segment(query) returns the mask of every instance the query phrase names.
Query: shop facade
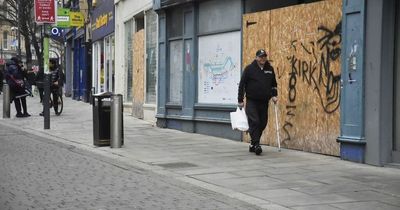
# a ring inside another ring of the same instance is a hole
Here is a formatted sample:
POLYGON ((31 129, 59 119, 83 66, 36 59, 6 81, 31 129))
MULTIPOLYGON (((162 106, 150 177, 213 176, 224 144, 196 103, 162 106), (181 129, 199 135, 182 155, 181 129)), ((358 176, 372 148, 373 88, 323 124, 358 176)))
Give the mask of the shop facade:
POLYGON ((92 40, 92 88, 94 88, 94 93, 109 92, 115 92, 115 44, 114 27, 115 18, 114 5, 113 1, 99 0, 93 6, 93 10, 91 18, 92 40))
POLYGON ((118 37, 116 44, 120 50, 116 52, 116 66, 121 67, 117 69, 116 74, 117 81, 122 81, 116 85, 116 91, 123 94, 125 111, 131 113, 135 117, 151 122, 155 121, 157 70, 157 15, 152 9, 152 0, 135 2, 131 1, 115 1, 116 15, 116 29, 115 36, 118 37))
MULTIPOLYGON (((245 141, 249 140, 247 135, 231 130, 228 113, 236 109, 237 85, 243 68, 254 58, 251 53, 259 48, 265 48, 278 76, 279 103, 277 107, 280 133, 283 147, 337 156, 345 160, 376 165, 399 164, 400 160, 400 118, 399 69, 400 51, 400 3, 394 0, 377 0, 271 1, 212 1, 166 1, 155 1, 154 7, 158 14, 159 27, 158 52, 159 56, 158 67, 157 126, 245 141)), ((276 146, 274 130, 275 120, 271 106, 269 124, 262 138, 262 144, 276 146)))
MULTIPOLYGON (((199 133, 238 140, 246 140, 242 133, 231 129, 229 113, 236 109, 237 101, 237 89, 242 70, 247 64, 243 63, 243 56, 250 56, 254 59, 255 50, 247 55, 243 55, 243 29, 245 25, 242 21, 243 14, 270 10, 299 4, 299 1, 243 1, 239 0, 229 1, 155 1, 155 6, 159 19, 159 34, 158 47, 159 51, 158 72, 158 86, 157 125, 189 132, 199 133)), ((301 3, 307 3, 315 1, 301 1, 301 3)), ((259 47, 267 48, 266 44, 259 47)))
POLYGON ((85 31, 82 27, 81 29, 75 29, 75 35, 73 39, 73 62, 72 66, 73 71, 72 80, 72 98, 75 100, 80 100, 85 102, 89 102, 89 97, 91 84, 91 80, 90 76, 91 74, 90 61, 91 56, 89 50, 90 52, 90 42, 86 41, 85 31))

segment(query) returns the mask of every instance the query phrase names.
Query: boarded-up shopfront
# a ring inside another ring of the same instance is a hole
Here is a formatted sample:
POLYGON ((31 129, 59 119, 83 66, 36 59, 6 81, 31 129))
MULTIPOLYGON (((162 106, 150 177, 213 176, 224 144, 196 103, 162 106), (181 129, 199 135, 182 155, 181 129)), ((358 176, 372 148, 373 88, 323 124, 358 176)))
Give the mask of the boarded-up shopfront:
MULTIPOLYGON (((341 34, 342 0, 328 0, 310 4, 305 4, 262 12, 247 14, 243 16, 243 66, 250 64, 254 58, 257 49, 263 48, 267 50, 268 58, 273 66, 277 77, 279 98, 278 105, 278 117, 281 145, 287 148, 339 156, 339 144, 335 141, 340 132, 340 94, 341 64, 340 56, 341 52, 341 34)), ((261 140, 264 144, 276 146, 276 132, 274 106, 271 101, 269 112, 269 123, 261 140)), ((248 135, 244 138, 249 140, 248 135)))
POLYGON ((144 79, 145 75, 144 54, 145 53, 144 46, 144 28, 133 35, 133 71, 132 76, 133 83, 132 81, 133 87, 133 116, 143 119, 143 114, 144 94, 145 94, 144 89, 144 79))

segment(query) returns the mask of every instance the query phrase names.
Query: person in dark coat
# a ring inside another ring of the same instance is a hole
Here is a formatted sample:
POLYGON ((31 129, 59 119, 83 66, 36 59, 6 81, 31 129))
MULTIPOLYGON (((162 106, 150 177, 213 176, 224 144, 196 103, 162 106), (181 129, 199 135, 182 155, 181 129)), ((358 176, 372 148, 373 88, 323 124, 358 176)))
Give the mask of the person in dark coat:
POLYGON ((243 73, 239 84, 238 95, 238 105, 241 109, 244 105, 244 96, 246 96, 246 105, 245 109, 248 120, 249 127, 249 131, 251 138, 251 143, 249 146, 249 152, 255 152, 258 156, 262 151, 260 144, 260 138, 267 124, 268 118, 268 103, 271 98, 275 104, 277 101, 277 84, 275 74, 273 68, 267 59, 267 53, 262 48, 256 52, 256 58, 251 64, 246 67, 243 73))
POLYGON ((3 85, 4 73, 4 65, 0 65, 0 94, 3 92, 2 87, 3 89, 3 85))
POLYGON ((25 82, 24 83, 25 76, 24 78, 24 73, 21 67, 22 62, 16 57, 12 57, 10 61, 5 65, 7 66, 6 73, 6 81, 10 88, 10 94, 11 100, 10 98, 11 103, 13 101, 17 112, 16 117, 20 118, 21 117, 27 117, 31 116, 27 111, 26 96, 30 95, 29 91, 26 91, 25 82), (22 105, 22 110, 21 108, 22 105), (23 113, 22 111, 23 108, 23 113))
MULTIPOLYGON (((53 102, 52 106, 54 106, 54 110, 58 110, 58 105, 57 101, 55 101, 59 96, 60 89, 63 85, 63 74, 57 63, 57 59, 50 59, 49 62, 49 67, 51 78, 50 90, 54 101, 53 102)), ((39 116, 43 116, 43 112, 39 114, 41 115, 39 116)))

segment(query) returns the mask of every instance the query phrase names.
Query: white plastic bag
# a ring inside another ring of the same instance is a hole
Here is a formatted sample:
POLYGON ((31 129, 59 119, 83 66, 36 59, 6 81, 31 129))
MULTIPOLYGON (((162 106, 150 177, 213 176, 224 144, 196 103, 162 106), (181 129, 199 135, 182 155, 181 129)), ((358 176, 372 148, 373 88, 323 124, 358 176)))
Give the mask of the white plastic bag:
POLYGON ((246 114, 244 108, 241 109, 238 107, 235 112, 230 112, 231 123, 233 131, 234 130, 246 131, 250 128, 249 127, 246 114))

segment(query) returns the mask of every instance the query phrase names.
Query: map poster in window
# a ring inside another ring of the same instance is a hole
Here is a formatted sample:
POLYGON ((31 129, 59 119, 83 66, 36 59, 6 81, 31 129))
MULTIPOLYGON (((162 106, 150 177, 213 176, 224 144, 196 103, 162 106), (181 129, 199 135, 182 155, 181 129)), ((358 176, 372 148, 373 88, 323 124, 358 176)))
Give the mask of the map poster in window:
POLYGON ((240 33, 239 31, 233 32, 199 37, 198 79, 198 103, 204 103, 231 104, 237 104, 237 96, 238 86, 240 79, 240 33))

